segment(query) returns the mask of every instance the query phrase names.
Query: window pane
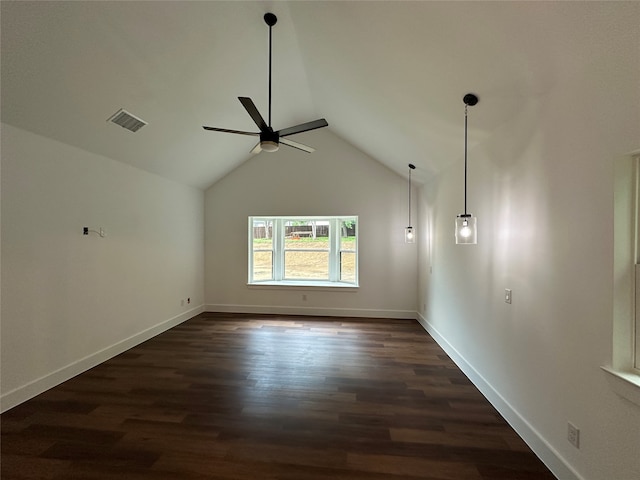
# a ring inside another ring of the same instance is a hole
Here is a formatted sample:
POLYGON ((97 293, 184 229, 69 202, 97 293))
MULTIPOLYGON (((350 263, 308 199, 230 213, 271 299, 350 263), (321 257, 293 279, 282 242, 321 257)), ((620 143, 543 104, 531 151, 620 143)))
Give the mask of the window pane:
POLYGON ((325 220, 290 220, 285 223, 285 249, 329 249, 329 222, 325 220))
POLYGON ((320 251, 285 251, 285 270, 284 275, 285 279, 301 279, 328 280, 329 276, 329 253, 320 251))
POLYGON ((636 301, 635 310, 636 332, 635 345, 635 349, 634 368, 639 369, 640 371, 640 265, 636 264, 635 267, 635 303, 636 301))
POLYGON ((356 219, 349 219, 341 221, 340 235, 341 243, 340 250, 351 250, 355 251, 356 247, 356 219))
POLYGON ((266 250, 270 251, 273 250, 273 240, 271 239, 266 239, 254 238, 253 243, 253 250, 256 251, 266 250))
POLYGON ((355 253, 345 252, 341 252, 340 257, 340 280, 346 282, 350 282, 355 283, 356 279, 356 257, 355 253))
POLYGON ((289 237, 285 239, 285 250, 294 249, 317 250, 329 250, 329 237, 308 238, 302 237, 289 237))
POLYGON ((253 250, 266 249, 272 249, 273 243, 273 220, 253 220, 253 250))
POLYGON ((269 280, 273 279, 273 262, 272 260, 273 256, 271 251, 254 251, 253 256, 253 281, 260 281, 269 280))
POLYGON ((343 237, 341 238, 341 242, 340 249, 342 250, 355 251, 356 247, 356 238, 354 237, 343 237))

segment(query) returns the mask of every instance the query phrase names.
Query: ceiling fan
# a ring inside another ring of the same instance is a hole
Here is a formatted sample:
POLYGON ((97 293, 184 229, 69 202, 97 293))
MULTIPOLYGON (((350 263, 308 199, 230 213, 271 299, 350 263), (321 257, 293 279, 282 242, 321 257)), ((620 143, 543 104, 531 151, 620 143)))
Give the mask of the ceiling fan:
POLYGON ((271 125, 271 93, 272 77, 271 70, 272 48, 272 27, 277 23, 277 17, 272 13, 265 13, 264 20, 269 27, 269 108, 268 115, 269 123, 267 124, 253 102, 249 97, 238 97, 240 101, 248 113, 259 128, 261 132, 251 132, 203 126, 205 130, 256 136, 260 136, 260 141, 251 151, 251 153, 258 153, 262 151, 271 152, 278 151, 280 143, 310 153, 316 150, 306 145, 284 138, 296 134, 328 126, 327 122, 324 118, 275 131, 273 129, 271 125))

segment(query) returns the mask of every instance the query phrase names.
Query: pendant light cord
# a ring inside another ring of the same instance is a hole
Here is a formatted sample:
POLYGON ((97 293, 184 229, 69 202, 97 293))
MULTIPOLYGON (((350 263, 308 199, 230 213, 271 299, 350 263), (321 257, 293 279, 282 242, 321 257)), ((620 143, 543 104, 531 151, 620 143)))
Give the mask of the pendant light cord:
POLYGON ((465 128, 464 151, 464 213, 467 217, 467 117, 468 105, 465 104, 465 128))
POLYGON ((409 178, 408 199, 408 227, 411 227, 411 172, 412 168, 409 168, 409 178))
POLYGON ((411 171, 416 168, 415 165, 411 164, 408 164, 409 169, 408 192, 408 227, 411 228, 411 171))

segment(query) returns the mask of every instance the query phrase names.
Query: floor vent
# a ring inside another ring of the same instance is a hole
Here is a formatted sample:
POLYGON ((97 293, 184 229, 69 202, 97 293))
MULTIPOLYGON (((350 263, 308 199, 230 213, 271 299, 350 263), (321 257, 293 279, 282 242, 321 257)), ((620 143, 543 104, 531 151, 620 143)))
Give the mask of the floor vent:
POLYGON ((120 109, 106 121, 111 122, 133 132, 137 131, 148 123, 141 119, 122 109, 120 109))

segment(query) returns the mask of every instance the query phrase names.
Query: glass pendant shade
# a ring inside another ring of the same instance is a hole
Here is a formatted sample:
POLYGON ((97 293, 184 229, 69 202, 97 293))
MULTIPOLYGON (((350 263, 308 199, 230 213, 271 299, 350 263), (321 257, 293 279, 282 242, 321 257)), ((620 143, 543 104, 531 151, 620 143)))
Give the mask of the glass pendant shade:
POLYGON ((477 244, 477 218, 472 216, 471 214, 461 214, 456 217, 455 236, 456 244, 477 244))
POLYGON ((405 243, 415 243, 415 231, 413 227, 410 226, 405 228, 405 243))

